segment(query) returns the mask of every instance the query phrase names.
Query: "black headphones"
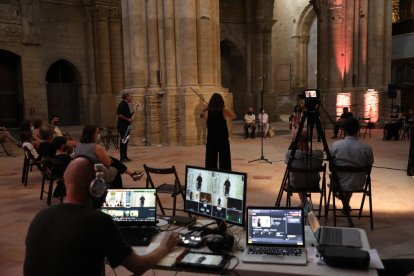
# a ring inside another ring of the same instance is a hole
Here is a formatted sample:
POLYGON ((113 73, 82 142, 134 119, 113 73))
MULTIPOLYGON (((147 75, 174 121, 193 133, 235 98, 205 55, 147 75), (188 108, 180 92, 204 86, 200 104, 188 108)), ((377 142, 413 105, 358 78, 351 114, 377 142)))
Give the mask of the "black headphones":
POLYGON ((108 186, 105 180, 104 179, 104 174, 105 166, 101 163, 96 163, 98 164, 94 164, 95 172, 95 179, 91 181, 91 182, 89 186, 89 191, 90 195, 94 198, 102 198, 105 194, 106 196, 108 186))
POLYGON ((209 249, 213 252, 218 253, 222 253, 226 251, 230 251, 232 249, 234 242, 234 236, 226 233, 215 233, 213 237, 207 240, 207 245, 209 249))

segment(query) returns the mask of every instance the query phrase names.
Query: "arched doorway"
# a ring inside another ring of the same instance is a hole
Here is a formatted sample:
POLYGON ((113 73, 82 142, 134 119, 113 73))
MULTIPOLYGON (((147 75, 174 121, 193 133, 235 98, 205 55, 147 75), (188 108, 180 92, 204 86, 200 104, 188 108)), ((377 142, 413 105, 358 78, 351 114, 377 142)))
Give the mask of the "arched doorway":
POLYGON ((49 118, 52 116, 59 116, 61 125, 80 125, 80 110, 79 105, 78 76, 75 67, 69 62, 65 60, 59 60, 51 65, 47 73, 46 79, 47 83, 47 89, 48 111, 49 118))
POLYGON ((4 126, 10 128, 17 127, 23 118, 23 110, 21 84, 21 61, 20 56, 8 51, 0 49, 0 103, 2 103, 0 110, 0 126, 4 126))
POLYGON ((235 44, 228 40, 223 40, 220 45, 221 55, 221 80, 223 86, 229 89, 229 92, 233 94, 233 108, 236 114, 244 114, 246 110, 245 101, 244 101, 246 93, 246 71, 244 59, 240 51, 235 44))

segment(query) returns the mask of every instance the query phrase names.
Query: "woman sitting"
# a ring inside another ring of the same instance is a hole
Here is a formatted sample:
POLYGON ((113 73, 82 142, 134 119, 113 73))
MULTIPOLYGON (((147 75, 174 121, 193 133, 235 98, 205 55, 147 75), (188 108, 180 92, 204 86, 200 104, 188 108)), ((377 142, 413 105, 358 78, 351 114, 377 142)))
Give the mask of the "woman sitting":
POLYGON ((399 132, 403 124, 402 118, 403 116, 398 105, 394 105, 390 114, 387 121, 386 120, 384 128, 385 132, 385 136, 386 134, 385 140, 390 140, 393 136, 395 140, 399 140, 399 132))
MULTIPOLYGON (((109 172, 113 171, 114 167, 117 171, 114 173, 116 174, 114 178, 111 182, 111 188, 122 188, 122 181, 121 174, 127 173, 126 174, 130 175, 133 180, 136 181, 142 178, 143 173, 138 173, 127 168, 123 163, 118 160, 114 158, 109 156, 103 147, 98 144, 101 136, 98 126, 94 125, 88 125, 83 128, 83 130, 80 141, 74 149, 74 153, 75 157, 81 155, 87 157, 95 163, 102 163, 107 167, 109 172)), ((106 178, 112 178, 110 175, 106 178)), ((108 179, 105 180, 109 181, 108 179)))

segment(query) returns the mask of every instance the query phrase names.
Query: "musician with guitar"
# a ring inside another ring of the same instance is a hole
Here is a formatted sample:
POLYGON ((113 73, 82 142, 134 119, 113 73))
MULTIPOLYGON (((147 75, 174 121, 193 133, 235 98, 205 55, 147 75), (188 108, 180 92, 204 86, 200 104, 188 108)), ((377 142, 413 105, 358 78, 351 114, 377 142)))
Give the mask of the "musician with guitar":
POLYGON ((131 129, 131 124, 133 120, 133 116, 135 115, 136 108, 132 113, 129 106, 132 102, 132 97, 128 91, 122 95, 122 100, 119 104, 117 110, 117 128, 120 134, 121 139, 120 140, 120 161, 122 162, 133 161, 128 158, 127 152, 127 148, 129 140, 129 137, 131 129))

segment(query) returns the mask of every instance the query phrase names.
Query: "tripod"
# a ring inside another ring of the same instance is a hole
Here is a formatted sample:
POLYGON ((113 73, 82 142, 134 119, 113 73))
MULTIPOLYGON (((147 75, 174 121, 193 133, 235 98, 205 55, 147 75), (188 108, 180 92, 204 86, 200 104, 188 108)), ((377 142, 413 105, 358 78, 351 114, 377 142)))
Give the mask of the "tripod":
MULTIPOLYGON (((264 157, 263 148, 264 133, 263 126, 264 128, 263 119, 263 112, 262 114, 262 122, 260 124, 260 130, 262 134, 261 137, 261 154, 260 158, 252 160, 249 161, 249 163, 257 161, 261 161, 262 160, 270 164, 273 164, 269 160, 264 157)), ((264 93, 263 89, 260 94, 261 94, 261 109, 263 109, 263 91, 264 93)))
MULTIPOLYGON (((300 137, 303 130, 306 119, 308 121, 307 125, 308 135, 308 141, 312 141, 313 133, 314 128, 316 127, 317 132, 322 141, 324 150, 326 154, 329 163, 329 167, 332 173, 333 180, 335 183, 339 183, 337 177, 334 161, 329 150, 320 120, 320 115, 318 107, 320 105, 316 105, 317 107, 309 108, 308 106, 308 110, 303 113, 295 139, 291 146, 291 151, 288 162, 285 172, 275 204, 275 206, 280 206, 281 201, 283 196, 283 192, 288 189, 287 184, 289 186, 288 179, 297 148, 300 137)), ((342 197, 342 191, 339 184, 337 186, 338 193, 340 198, 342 197)), ((353 226, 351 218, 347 215, 348 222, 353 226)), ((329 205, 325 212, 325 219, 327 216, 327 212, 329 209, 329 205)), ((310 158, 312 153, 312 144, 311 142, 310 153, 310 158)))

